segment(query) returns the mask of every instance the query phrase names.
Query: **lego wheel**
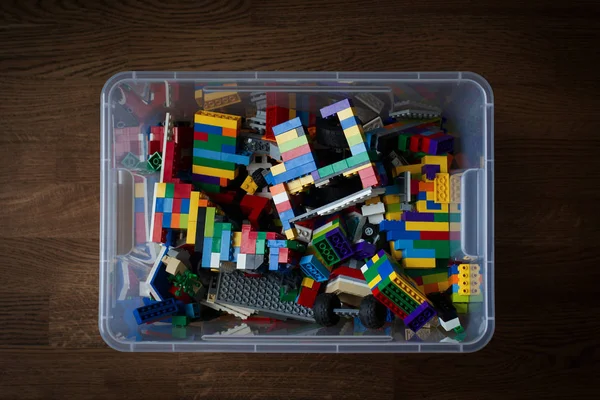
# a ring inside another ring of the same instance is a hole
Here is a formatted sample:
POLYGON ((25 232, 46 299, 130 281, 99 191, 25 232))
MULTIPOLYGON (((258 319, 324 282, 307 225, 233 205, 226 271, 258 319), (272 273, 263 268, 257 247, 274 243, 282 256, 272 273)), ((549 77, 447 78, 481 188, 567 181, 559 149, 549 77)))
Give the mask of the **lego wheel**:
POLYGON ((337 295, 332 293, 322 293, 317 296, 313 307, 314 317, 317 323, 323 326, 328 327, 336 325, 339 322, 340 318, 333 310, 337 308, 341 308, 341 303, 337 295))
POLYGON ((381 303, 372 295, 368 295, 362 299, 359 310, 359 318, 361 322, 366 328, 371 329, 378 329, 382 327, 385 323, 386 318, 387 314, 387 308, 381 303))
POLYGON ((316 139, 319 144, 326 146, 330 148, 339 149, 348 148, 348 144, 342 128, 336 124, 332 123, 333 119, 331 120, 318 118, 316 126, 316 139))

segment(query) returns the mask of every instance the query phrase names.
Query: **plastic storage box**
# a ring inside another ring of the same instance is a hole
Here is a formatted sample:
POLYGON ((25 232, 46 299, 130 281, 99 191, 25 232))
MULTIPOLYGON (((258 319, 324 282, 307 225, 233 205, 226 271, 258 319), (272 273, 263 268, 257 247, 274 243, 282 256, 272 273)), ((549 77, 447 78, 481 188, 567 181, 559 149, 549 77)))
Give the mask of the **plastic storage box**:
POLYGON ((101 335, 108 345, 121 351, 291 352, 469 352, 479 350, 488 343, 494 333, 494 214, 493 93, 485 78, 469 72, 128 72, 111 76, 101 91, 101 181, 99 327, 101 335), (167 110, 178 120, 193 120, 194 112, 199 109, 194 97, 195 87, 204 87, 204 93, 233 91, 238 94, 244 106, 249 106, 252 96, 260 92, 309 93, 317 97, 340 96, 350 97, 360 93, 370 93, 385 101, 388 107, 396 101, 409 100, 440 107, 448 127, 457 140, 456 152, 462 154, 466 168, 450 172, 460 175, 461 204, 460 221, 460 244, 456 256, 476 261, 481 267, 483 301, 471 306, 462 320, 466 330, 460 341, 437 335, 408 335, 400 320, 384 329, 373 332, 363 329, 351 320, 343 320, 336 327, 328 328, 300 321, 246 323, 230 315, 180 328, 165 323, 137 326, 131 312, 142 305, 139 282, 145 280, 156 256, 156 248, 145 240, 146 220, 135 215, 136 207, 151 207, 146 199, 152 199, 153 184, 158 174, 141 175, 123 158, 126 153, 146 154, 149 127, 163 121, 167 110), (236 84, 234 90, 226 84, 236 84))

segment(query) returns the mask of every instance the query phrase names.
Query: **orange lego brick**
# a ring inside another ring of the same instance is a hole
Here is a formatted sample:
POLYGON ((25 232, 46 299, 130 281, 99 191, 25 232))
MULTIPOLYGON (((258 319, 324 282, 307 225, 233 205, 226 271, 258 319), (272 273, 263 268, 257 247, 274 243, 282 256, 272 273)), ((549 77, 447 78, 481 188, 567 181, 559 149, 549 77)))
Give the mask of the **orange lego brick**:
POLYGON ((230 128, 223 128, 222 131, 222 136, 233 137, 237 137, 239 131, 238 129, 230 128))
POLYGON ((286 188, 284 184, 282 183, 270 187, 269 189, 271 193, 273 196, 281 193, 286 192, 286 188))
POLYGON ((434 182, 425 182, 419 181, 419 191, 433 192, 435 187, 435 186, 434 182))

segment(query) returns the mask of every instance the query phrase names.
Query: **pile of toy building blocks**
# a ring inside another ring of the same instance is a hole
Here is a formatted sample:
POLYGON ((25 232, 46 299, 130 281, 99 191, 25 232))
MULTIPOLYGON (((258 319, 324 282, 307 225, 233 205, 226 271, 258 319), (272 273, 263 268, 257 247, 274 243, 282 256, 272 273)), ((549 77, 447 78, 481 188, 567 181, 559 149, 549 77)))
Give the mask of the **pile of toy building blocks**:
MULTIPOLYGON (((140 290, 145 304, 133 312, 138 325, 167 320, 179 327, 204 318, 202 310, 208 308, 246 320, 253 317, 304 321, 332 327, 343 318, 355 318, 367 329, 379 330, 395 318, 402 320, 406 328, 416 334, 423 326, 454 334, 464 332, 459 315, 467 313, 469 306, 482 301, 479 265, 453 256, 460 253, 460 155, 453 153, 457 139, 444 128, 442 109, 411 101, 393 103, 390 111, 384 111, 384 101, 366 92, 348 99, 330 99, 322 105, 309 95, 255 92, 249 102, 254 109, 238 111, 243 103, 235 91, 216 99, 200 98, 201 109, 194 114, 193 121, 177 121, 167 112, 163 122, 151 128, 145 154, 126 153, 121 162, 134 170, 142 165, 157 176, 151 196, 144 201, 145 191, 136 180, 135 226, 148 227, 137 234, 140 242, 160 243, 160 250, 140 290), (237 104, 237 115, 228 109, 237 104)), ((126 128, 116 134, 125 135, 126 128)))

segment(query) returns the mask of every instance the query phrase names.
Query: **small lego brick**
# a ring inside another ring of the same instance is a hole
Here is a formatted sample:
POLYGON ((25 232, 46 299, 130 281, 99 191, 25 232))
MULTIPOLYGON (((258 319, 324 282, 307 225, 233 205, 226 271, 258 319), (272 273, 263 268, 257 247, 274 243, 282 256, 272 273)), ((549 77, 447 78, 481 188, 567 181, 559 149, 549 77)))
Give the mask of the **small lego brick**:
POLYGON ((409 328, 415 332, 416 332, 420 329, 436 315, 436 313, 432 306, 426 302, 421 304, 411 313, 403 320, 404 324, 409 328))
POLYGON ((276 137, 286 132, 302 126, 301 119, 297 117, 288 121, 284 122, 272 127, 273 132, 275 136, 276 137))
POLYGON ((289 161, 297 157, 307 154, 311 154, 311 149, 309 144, 304 144, 304 145, 294 148, 285 152, 281 153, 281 158, 283 162, 289 161))
POLYGON ((320 178, 324 178, 335 173, 332 166, 330 164, 329 166, 323 167, 318 169, 318 173, 320 177, 320 178))
POLYGON ((301 136, 305 136, 303 129, 299 128, 295 128, 285 132, 278 135, 276 135, 276 140, 279 146, 280 145, 287 142, 288 142, 301 136))
POLYGON ((355 107, 349 107, 347 108, 346 108, 337 112, 337 117, 341 120, 347 119, 348 118, 357 116, 356 112, 354 108, 355 107))
POLYGON ((308 141, 306 136, 301 136, 294 139, 288 141, 284 143, 278 144, 280 152, 283 153, 297 148, 308 144, 308 141))
POLYGON ((348 143, 350 147, 350 153, 354 155, 367 154, 367 148, 365 144, 362 140, 354 139, 352 140, 348 140, 348 143))
POLYGON ((282 164, 278 164, 272 167, 271 168, 270 170, 273 176, 276 176, 286 172, 286 167, 285 163, 280 163, 282 164))
POLYGON ((287 239, 291 240, 296 239, 297 235, 296 230, 295 228, 292 228, 285 230, 285 234, 287 239))
POLYGON ((321 108, 320 111, 322 118, 326 118, 335 114, 341 111, 352 107, 352 105, 349 99, 345 99, 325 107, 321 108))
POLYGON ((405 268, 435 268, 436 266, 435 258, 403 258, 402 263, 405 268))
POLYGON ((302 270, 307 276, 313 279, 317 282, 324 282, 329 278, 330 272, 329 268, 326 267, 313 255, 302 256, 299 263, 302 270))
POLYGON ((376 202, 378 203, 367 205, 365 205, 361 207, 361 212, 363 216, 369 216, 378 214, 382 214, 386 212, 385 205, 381 202, 376 202))
POLYGON ((353 125, 355 126, 350 126, 343 130, 344 135, 347 139, 352 137, 357 136, 361 138, 361 141, 366 142, 366 139, 362 126, 358 125, 353 125))
POLYGON ((340 118, 340 124, 343 130, 345 131, 345 130, 354 126, 362 126, 362 125, 359 119, 355 116, 350 116, 349 118, 343 119, 340 118))

